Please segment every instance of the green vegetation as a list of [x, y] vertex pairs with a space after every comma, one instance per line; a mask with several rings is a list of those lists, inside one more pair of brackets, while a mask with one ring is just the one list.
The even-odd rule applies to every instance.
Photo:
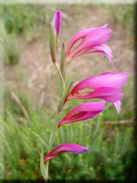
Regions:
[[0, 44], [2, 45], [2, 49], [3, 57], [4, 64], [12, 65], [16, 65], [19, 62], [20, 56], [19, 50], [17, 42], [16, 35], [13, 33], [10, 34], [6, 32], [6, 31], [1, 21], [0, 30], [1, 35], [0, 40]]
[[[130, 5], [119, 5], [111, 6], [113, 7], [109, 8], [110, 12], [111, 10], [113, 15], [112, 18], [114, 22], [112, 22], [116, 25], [117, 24], [124, 26], [122, 27], [125, 28], [131, 29], [132, 32], [134, 27], [133, 25], [134, 25], [133, 21], [134, 23], [134, 5], [130, 4], [132, 5], [128, 4]], [[117, 7], [117, 11], [116, 13], [116, 9]]]
[[[39, 31], [40, 31], [39, 27], [45, 28], [51, 18], [51, 16], [55, 10], [55, 9], [59, 9], [69, 11], [70, 9], [69, 10], [70, 7], [66, 5], [53, 5], [55, 6], [50, 5], [44, 6], [39, 4], [35, 5], [31, 4], [24, 4], [8, 5], [4, 4], [0, 6], [0, 15], [1, 19], [3, 19], [5, 27], [8, 33], [14, 33], [12, 32], [19, 34], [24, 33], [28, 41], [30, 41], [34, 39]], [[113, 24], [123, 26], [123, 28], [131, 29], [128, 31], [132, 32], [133, 31], [134, 11], [134, 5], [117, 5], [105, 4], [100, 6], [99, 4], [97, 5], [91, 6], [91, 8], [95, 8], [99, 7], [100, 8], [102, 7], [110, 13], [110, 20], [111, 20]], [[76, 11], [77, 16], [82, 16], [81, 12], [83, 11], [83, 7], [86, 8], [90, 7], [87, 5], [82, 5], [76, 4], [78, 5], [71, 6], [71, 9], [75, 9]]]
[[[38, 6], [32, 5], [18, 4], [16, 5], [1, 5], [0, 10], [0, 15], [4, 22], [4, 25], [8, 33], [14, 33], [19, 34], [24, 33], [27, 39], [31, 41], [35, 36], [36, 29], [38, 25], [43, 24], [45, 23], [46, 17], [45, 19], [45, 14], [44, 7], [43, 7], [39, 5]], [[41, 11], [38, 10], [41, 9]]]
[[134, 43], [134, 22], [135, 12], [135, 8], [134, 4], [113, 4], [115, 5], [103, 4], [104, 8], [108, 13], [109, 15], [110, 13], [110, 19], [112, 26], [113, 24], [115, 28], [120, 28], [124, 30], [126, 30], [126, 35], [123, 36], [129, 37], [128, 38], [130, 41], [131, 42], [130, 47], [134, 48], [133, 47]]
[[[126, 126], [121, 124], [121, 121], [116, 121], [117, 114], [115, 113], [115, 109], [110, 107], [108, 110], [96, 118], [87, 122], [82, 122], [79, 124], [67, 125], [59, 129], [54, 147], [58, 144], [67, 142], [72, 143], [77, 143], [89, 147], [89, 153], [77, 156], [71, 153], [63, 154], [50, 161], [50, 177], [56, 179], [85, 179], [86, 177], [89, 179], [124, 179], [126, 175], [126, 167], [130, 165], [131, 158], [130, 154], [134, 152], [132, 137], [132, 132], [133, 130], [132, 123], [128, 122]], [[47, 153], [50, 133], [56, 120], [56, 117], [52, 111], [42, 107], [35, 107], [32, 103], [32, 98], [27, 94], [16, 93], [7, 89], [5, 92], [4, 121], [2, 118], [0, 122], [4, 129], [4, 132], [2, 138], [3, 145], [5, 149], [4, 153], [5, 163], [5, 179], [21, 179], [23, 176], [26, 179], [33, 179], [40, 178], [40, 166], [39, 168], [40, 154], [43, 148], [45, 153]], [[80, 103], [74, 100], [73, 99], [69, 108]], [[59, 168], [63, 166], [61, 173]], [[66, 110], [61, 116], [65, 114]], [[102, 119], [108, 120], [106, 122]], [[111, 116], [113, 113], [116, 115]]]
[[[47, 5], [44, 6], [40, 4], [34, 5], [36, 4], [12, 4], [14, 5], [2, 4], [4, 5], [0, 5], [0, 16], [4, 23], [5, 28], [8, 33], [23, 34], [25, 37], [27, 41], [32, 41], [39, 36], [42, 30], [46, 30], [44, 29], [47, 28], [47, 25], [51, 19], [51, 17], [57, 6]], [[61, 6], [60, 6], [60, 7], [64, 8]]]

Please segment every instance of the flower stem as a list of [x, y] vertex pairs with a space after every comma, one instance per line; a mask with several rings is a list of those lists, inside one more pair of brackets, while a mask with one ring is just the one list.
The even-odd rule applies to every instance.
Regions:
[[62, 83], [63, 91], [64, 93], [65, 89], [65, 81], [63, 77], [57, 64], [55, 62], [55, 66], [56, 68]]
[[48, 176], [49, 168], [49, 162], [47, 162], [46, 165], [46, 171], [45, 176], [46, 180], [48, 180]]
[[[57, 108], [58, 120], [57, 120], [53, 129], [51, 133], [50, 138], [49, 146], [51, 147], [53, 144], [55, 140], [56, 135], [58, 126], [58, 122], [60, 119], [59, 114], [60, 116], [60, 112], [58, 112], [58, 107]], [[63, 91], [63, 95], [64, 97], [65, 89], [65, 81], [63, 77], [57, 64], [55, 62], [55, 66], [57, 70], [61, 80], [62, 84]], [[46, 171], [45, 176], [48, 181], [48, 174], [49, 166], [49, 162], [47, 162], [46, 167]], [[58, 106], [59, 106], [60, 102], [59, 102]]]
[[[54, 127], [50, 137], [50, 146], [52, 146], [54, 142], [56, 134], [57, 127], [58, 123], [58, 120], [57, 120]], [[58, 117], [59, 119], [59, 115], [58, 113]]]

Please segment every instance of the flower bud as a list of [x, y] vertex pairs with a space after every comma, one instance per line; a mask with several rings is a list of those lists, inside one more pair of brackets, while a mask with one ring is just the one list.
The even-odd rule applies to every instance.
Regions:
[[62, 15], [61, 11], [57, 10], [54, 14], [53, 20], [53, 24], [54, 30], [57, 36], [58, 36], [61, 31], [62, 25]]

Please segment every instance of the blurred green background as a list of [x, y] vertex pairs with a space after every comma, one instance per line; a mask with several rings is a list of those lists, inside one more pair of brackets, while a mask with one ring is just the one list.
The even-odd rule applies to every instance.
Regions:
[[[134, 160], [133, 122], [134, 118], [134, 109], [133, 102], [134, 98], [133, 91], [134, 64], [133, 66], [134, 53], [133, 48], [134, 43], [133, 34], [133, 23], [134, 9], [133, 5], [97, 5], [93, 4], [85, 5], [31, 5], [27, 4], [9, 5], [4, 5], [0, 4], [0, 41], [2, 58], [1, 65], [4, 77], [4, 88], [0, 95], [3, 94], [3, 112], [0, 117], [1, 135], [0, 139], [1, 145], [1, 152], [3, 152], [4, 162], [0, 159], [0, 170], [4, 170], [0, 177], [6, 179], [37, 179], [41, 178], [39, 163], [40, 163], [40, 153], [43, 148], [47, 154], [49, 142], [49, 137], [52, 129], [57, 118], [56, 109], [61, 92], [55, 71], [53, 67], [49, 53], [48, 23], [51, 21], [53, 13], [57, 8], [63, 11], [63, 38], [66, 44], [72, 35], [84, 28], [99, 26], [107, 23], [112, 29], [112, 38], [109, 44], [113, 51], [113, 64], [110, 66], [105, 58], [96, 55], [96, 54], [84, 56], [75, 60], [68, 66], [67, 70], [68, 82], [74, 80], [78, 81], [90, 75], [108, 71], [129, 72], [129, 78], [128, 83], [124, 90], [124, 97], [122, 101], [122, 109], [119, 116], [112, 105], [103, 114], [92, 120], [71, 125], [67, 125], [59, 129], [53, 147], [61, 143], [77, 143], [89, 147], [90, 151], [86, 154], [76, 156], [70, 153], [62, 154], [50, 161], [49, 175], [51, 179], [61, 179], [65, 180], [69, 179], [84, 180], [89, 179], [104, 180], [113, 179], [122, 180], [124, 179], [129, 180], [135, 177], [133, 164]], [[62, 116], [74, 106], [80, 103], [80, 101], [72, 100], [61, 115]]]

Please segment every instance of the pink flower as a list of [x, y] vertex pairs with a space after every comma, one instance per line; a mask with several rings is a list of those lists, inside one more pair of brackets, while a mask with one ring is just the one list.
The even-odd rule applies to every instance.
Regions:
[[62, 144], [58, 146], [49, 152], [48, 153], [46, 157], [43, 159], [45, 159], [45, 163], [46, 162], [51, 159], [54, 158], [60, 154], [66, 152], [72, 152], [76, 154], [84, 153], [88, 151], [88, 149], [86, 147], [78, 145], [79, 144]]
[[57, 11], [54, 13], [53, 22], [54, 29], [57, 35], [61, 32], [62, 22], [62, 15], [61, 11], [57, 10], [59, 11]]
[[[103, 73], [97, 76], [93, 76], [79, 82], [71, 91], [66, 98], [66, 101], [72, 99], [84, 99], [95, 98], [99, 98], [109, 102], [112, 102], [115, 106], [118, 112], [120, 111], [120, 101], [123, 95], [122, 90], [123, 85], [127, 82], [128, 77], [128, 73], [124, 72], [125, 73], [121, 73], [107, 72], [108, 73]], [[83, 89], [89, 89], [89, 91], [82, 92]]]
[[80, 121], [90, 119], [88, 118], [92, 118], [96, 116], [101, 112], [105, 109], [104, 108], [105, 102], [103, 101], [99, 102], [89, 102], [81, 104], [78, 106], [77, 106], [74, 108], [69, 112], [68, 113], [58, 124], [58, 127], [61, 127], [62, 125], [71, 123]]
[[[85, 29], [77, 33], [72, 37], [67, 46], [66, 53], [67, 56], [71, 58], [73, 58], [81, 55], [91, 53], [95, 53], [93, 52], [99, 53], [106, 56], [109, 60], [110, 64], [112, 61], [112, 52], [110, 47], [106, 45], [106, 42], [110, 39], [112, 32], [110, 28], [108, 28], [108, 25], [105, 25], [100, 27], [94, 28]], [[79, 40], [80, 42], [78, 46], [78, 44]]]

